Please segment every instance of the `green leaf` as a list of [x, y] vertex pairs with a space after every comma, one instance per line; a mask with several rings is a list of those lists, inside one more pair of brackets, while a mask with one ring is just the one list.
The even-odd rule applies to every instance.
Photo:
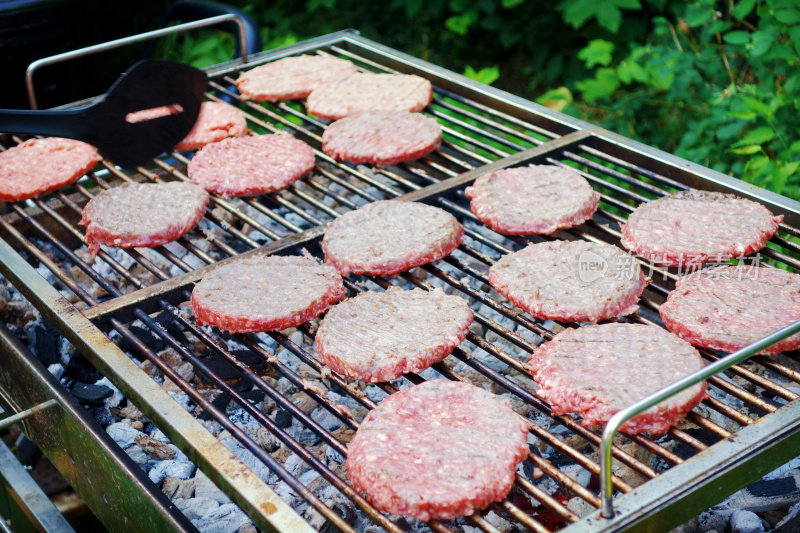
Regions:
[[502, 7], [508, 9], [515, 7], [522, 4], [526, 0], [502, 0]]
[[723, 35], [723, 40], [728, 43], [731, 44], [739, 45], [748, 43], [750, 40], [750, 33], [746, 31], [738, 30], [728, 32]]
[[733, 9], [732, 14], [736, 19], [741, 20], [748, 16], [755, 6], [757, 0], [742, 0], [737, 3]]
[[757, 144], [756, 145], [752, 145], [735, 148], [730, 149], [730, 151], [736, 154], [747, 155], [756, 153], [761, 151], [761, 146]]
[[776, 19], [780, 22], [784, 24], [791, 25], [800, 22], [800, 11], [793, 9], [784, 9], [776, 11], [774, 15]]
[[744, 170], [745, 177], [751, 179], [755, 176], [759, 175], [765, 168], [770, 162], [770, 158], [765, 155], [758, 155], [749, 159], [746, 164]]
[[498, 79], [500, 75], [499, 68], [498, 66], [493, 66], [484, 68], [476, 72], [469, 64], [465, 69], [464, 75], [469, 78], [488, 85], [492, 83]]
[[578, 52], [578, 58], [584, 61], [587, 67], [591, 68], [597, 65], [608, 66], [612, 60], [612, 53], [614, 49], [613, 43], [602, 39], [594, 39], [584, 48]]
[[474, 11], [469, 11], [460, 15], [449, 17], [445, 22], [446, 27], [458, 35], [464, 36], [468, 31], [470, 26], [475, 22], [477, 15]]
[[789, 148], [791, 152], [793, 152], [800, 153], [800, 140], [797, 140], [792, 143]]
[[570, 90], [566, 87], [562, 86], [548, 91], [536, 98], [536, 102], [556, 111], [561, 111], [568, 105], [573, 102], [573, 96]]
[[757, 144], [760, 145], [769, 141], [775, 138], [775, 132], [771, 127], [763, 126], [749, 131], [744, 137], [733, 145], [737, 147], [740, 146]]
[[599, 25], [615, 34], [618, 30], [622, 20], [621, 9], [641, 9], [640, 0], [563, 0], [557, 7], [563, 14], [564, 21], [574, 27], [579, 28], [592, 18], [596, 19]]
[[610, 96], [615, 92], [619, 85], [619, 80], [614, 69], [610, 68], [602, 68], [597, 70], [596, 74], [596, 78], [576, 82], [576, 87], [583, 93], [583, 97], [588, 101], [591, 101]]
[[771, 47], [775, 45], [779, 35], [778, 31], [772, 28], [765, 30], [759, 30], [752, 33], [751, 37], [753, 45], [750, 52], [753, 56], [760, 56], [766, 53]]
[[791, 40], [795, 47], [800, 48], [800, 26], [796, 26], [789, 29], [788, 33]]
[[693, 4], [688, 6], [685, 13], [684, 20], [690, 27], [697, 27], [712, 21], [714, 14], [714, 10], [706, 6]]

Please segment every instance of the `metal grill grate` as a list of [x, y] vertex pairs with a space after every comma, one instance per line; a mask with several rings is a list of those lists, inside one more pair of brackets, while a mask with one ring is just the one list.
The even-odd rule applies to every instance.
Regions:
[[[449, 257], [391, 280], [351, 275], [346, 281], [349, 297], [363, 290], [385, 290], [391, 283], [428, 289], [438, 286], [472, 301], [477, 326], [462, 345], [425, 376], [462, 380], [509, 396], [531, 422], [532, 447], [508, 499], [464, 520], [428, 523], [435, 531], [454, 531], [465, 523], [491, 533], [498, 530], [485, 516], [489, 510], [522, 527], [547, 532], [581, 520], [600, 505], [597, 489], [599, 433], [584, 428], [572, 417], [553, 417], [548, 406], [534, 395], [535, 387], [523, 365], [530, 350], [568, 324], [537, 321], [498, 297], [487, 284], [488, 267], [502, 255], [550, 238], [585, 239], [619, 244], [619, 223], [641, 202], [691, 186], [718, 189], [730, 184], [706, 181], [657, 157], [631, 148], [576, 121], [570, 126], [545, 113], [514, 109], [501, 92], [488, 99], [456, 81], [448, 82], [431, 65], [403, 63], [370, 42], [350, 36], [322, 46], [315, 41], [255, 61], [308, 51], [348, 58], [367, 71], [413, 71], [434, 78], [435, 102], [425, 111], [443, 126], [444, 142], [439, 150], [418, 162], [378, 169], [335, 162], [318, 149], [325, 122], [307, 115], [298, 103], [261, 104], [233, 101], [246, 113], [250, 129], [258, 133], [289, 132], [312, 145], [317, 155], [316, 170], [284, 191], [249, 199], [213, 198], [201, 226], [174, 243], [154, 249], [102, 251], [92, 264], [85, 250], [82, 228], [77, 223], [83, 205], [99, 191], [130, 181], [186, 180], [187, 153], [173, 153], [132, 176], [108, 163], [75, 186], [42, 199], [10, 205], [11, 214], [0, 218], [1, 234], [110, 338], [123, 339], [132, 349], [130, 355], [151, 365], [189, 396], [197, 409], [213, 419], [328, 521], [343, 531], [355, 530], [327, 496], [331, 491], [363, 511], [371, 521], [391, 531], [410, 531], [418, 525], [380, 513], [350, 487], [341, 463], [316, 456], [320, 449], [300, 442], [270, 414], [262, 413], [247, 397], [246, 390], [257, 389], [273, 400], [313, 440], [344, 458], [348, 440], [376, 399], [424, 378], [416, 374], [369, 389], [327, 371], [312, 351], [316, 321], [300, 327], [295, 334], [275, 333], [228, 336], [196, 325], [180, 306], [189, 296], [193, 284], [209, 266], [252, 250], [294, 254], [303, 248], [320, 258], [319, 241], [325, 223], [370, 201], [396, 198], [423, 201], [450, 211], [466, 226], [465, 242]], [[679, 426], [663, 436], [620, 437], [613, 453], [619, 465], [613, 484], [621, 494], [648, 487], [647, 481], [659, 476], [799, 397], [800, 373], [795, 357], [757, 358], [709, 381], [711, 395]], [[479, 175], [497, 168], [530, 163], [565, 165], [578, 169], [601, 195], [600, 208], [591, 222], [547, 237], [504, 237], [483, 226], [472, 214], [462, 189]], [[217, 393], [223, 394], [276, 437], [323, 480], [310, 488], [286, 468], [285, 457], [267, 453], [212, 400]], [[638, 313], [624, 320], [658, 324], [657, 309], [680, 274], [674, 269], [654, 269]], [[800, 270], [799, 230], [786, 223], [761, 254], [764, 260], [794, 271]], [[147, 345], [153, 334], [192, 365], [196, 379], [187, 381]], [[230, 87], [237, 67], [222, 67], [212, 81], [209, 99], [236, 98]], [[310, 414], [319, 408], [336, 417], [342, 429], [329, 432]], [[302, 392], [313, 400], [313, 411], [301, 409], [293, 399]], [[787, 214], [787, 222], [799, 221], [784, 203], [769, 207]], [[715, 352], [701, 352], [709, 362], [720, 358]]]

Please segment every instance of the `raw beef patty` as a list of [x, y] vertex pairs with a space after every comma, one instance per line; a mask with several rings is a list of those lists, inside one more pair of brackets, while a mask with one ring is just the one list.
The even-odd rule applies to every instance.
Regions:
[[640, 205], [628, 218], [622, 229], [622, 245], [637, 254], [656, 263], [672, 266], [682, 266], [707, 262], [720, 261], [753, 253], [763, 248], [768, 240], [777, 232], [782, 216], [774, 216], [764, 205], [729, 194], [695, 190], [688, 190], [669, 195]]
[[419, 158], [435, 150], [441, 143], [441, 129], [436, 120], [417, 113], [401, 112], [370, 112], [340, 119], [326, 128], [323, 134], [323, 151], [332, 157], [358, 164], [390, 165]]
[[504, 256], [491, 267], [489, 273], [489, 283], [501, 294], [536, 318], [570, 321], [597, 321], [636, 312], [639, 298], [647, 284], [647, 279], [635, 258], [617, 247], [607, 244], [578, 241], [554, 241], [532, 244], [517, 252]]
[[238, 89], [244, 98], [256, 101], [275, 101], [305, 98], [314, 89], [322, 85], [337, 81], [357, 72], [356, 66], [349, 61], [327, 56], [312, 56], [304, 55], [281, 59], [255, 68], [241, 74], [236, 83]]
[[12, 202], [24, 200], [54, 190], [72, 183], [91, 170], [100, 159], [96, 149], [90, 145], [76, 140], [54, 137], [38, 139], [31, 139], [0, 153], [0, 201]]
[[316, 351], [326, 365], [339, 374], [366, 382], [379, 382], [392, 380], [407, 372], [418, 372], [443, 359], [464, 340], [474, 316], [466, 300], [446, 294], [438, 288], [430, 292], [420, 289], [407, 291], [393, 286], [385, 292], [366, 292], [337, 305], [322, 320], [315, 338]]
[[195, 150], [213, 142], [216, 142], [229, 137], [240, 137], [246, 135], [248, 130], [244, 113], [239, 109], [226, 103], [205, 101], [201, 105], [200, 111], [194, 126], [184, 139], [175, 146], [175, 150]]
[[210, 192], [226, 197], [255, 196], [283, 189], [313, 169], [316, 162], [312, 148], [304, 142], [284, 134], [265, 135], [231, 138], [207, 145], [197, 152], [189, 163], [188, 172], [190, 179]]
[[[528, 363], [532, 374], [539, 387], [536, 393], [550, 404], [555, 415], [574, 413], [581, 415], [583, 426], [604, 425], [614, 414], [653, 393], [702, 368], [704, 364], [698, 352], [687, 342], [656, 326], [637, 324], [611, 323], [565, 330], [537, 348]], [[627, 434], [650, 433], [661, 434], [677, 423], [704, 398], [706, 387], [704, 381], [687, 389], [638, 415], [623, 425], [621, 430]]]
[[347, 116], [370, 111], [400, 111], [417, 112], [423, 110], [433, 99], [432, 85], [427, 79], [414, 75], [390, 74], [356, 73], [334, 83], [327, 84], [312, 91], [307, 100], [307, 112], [322, 118], [337, 120]]
[[508, 235], [529, 234], [549, 234], [558, 229], [576, 226], [591, 218], [598, 206], [599, 196], [578, 172], [568, 168], [551, 165], [533, 165], [501, 170], [479, 177], [472, 186], [465, 188], [465, 195], [471, 199], [470, 209], [482, 221], [500, 233]]
[[349, 445], [346, 465], [350, 481], [356, 489], [366, 493], [370, 502], [383, 511], [427, 521], [435, 518], [444, 519], [467, 515], [505, 497], [513, 485], [517, 464], [528, 455], [527, 423], [512, 410], [507, 402], [479, 388], [465, 383], [434, 380], [391, 394], [366, 416]]
[[322, 242], [326, 263], [331, 264], [345, 277], [349, 272], [382, 275], [391, 277], [420, 265], [436, 261], [450, 254], [463, 240], [463, 228], [453, 216], [441, 209], [420, 203], [400, 201], [377, 201], [343, 215], [329, 224]]
[[270, 256], [254, 254], [223, 265], [211, 271], [194, 287], [191, 297], [191, 306], [198, 325], [212, 325], [222, 330], [236, 333], [279, 330], [300, 325], [318, 316], [332, 304], [342, 299], [345, 295], [342, 279], [333, 268], [319, 264], [311, 258], [298, 256]]
[[137, 247], [155, 247], [177, 239], [194, 227], [203, 216], [210, 197], [203, 189], [192, 184], [181, 182], [127, 184], [104, 191], [93, 198], [84, 207], [80, 224], [86, 226], [86, 239], [91, 255], [98, 254], [100, 244], [124, 248]]
[[[770, 267], [722, 266], [697, 272], [679, 279], [675, 287], [659, 310], [661, 317], [668, 329], [696, 346], [732, 352], [800, 319], [800, 275]], [[796, 334], [759, 353], [773, 355], [800, 348], [800, 334]]]

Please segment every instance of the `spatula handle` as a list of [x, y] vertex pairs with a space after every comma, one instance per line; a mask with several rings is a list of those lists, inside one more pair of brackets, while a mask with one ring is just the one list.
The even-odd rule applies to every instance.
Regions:
[[65, 137], [81, 140], [85, 140], [85, 134], [81, 125], [81, 121], [75, 118], [82, 110], [45, 110], [39, 111], [8, 109], [0, 109], [0, 132], [7, 133], [32, 134]]

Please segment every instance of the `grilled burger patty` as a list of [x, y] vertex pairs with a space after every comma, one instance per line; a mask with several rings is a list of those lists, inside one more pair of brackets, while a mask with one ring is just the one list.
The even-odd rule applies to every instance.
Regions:
[[432, 85], [427, 79], [414, 75], [361, 73], [356, 73], [338, 81], [314, 89], [308, 97], [306, 105], [309, 113], [322, 118], [337, 120], [347, 116], [370, 111], [400, 111], [417, 112], [423, 110], [433, 99]]
[[246, 135], [248, 130], [244, 113], [239, 109], [226, 103], [205, 101], [201, 105], [198, 117], [193, 127], [184, 139], [175, 146], [175, 150], [196, 150], [210, 143], [219, 141], [229, 137], [240, 137]]
[[193, 184], [180, 182], [127, 184], [104, 191], [93, 198], [84, 207], [80, 224], [86, 226], [86, 239], [91, 255], [97, 254], [101, 244], [123, 248], [138, 247], [155, 247], [177, 239], [193, 228], [202, 218], [209, 200], [208, 194], [201, 188]]
[[[532, 375], [539, 386], [537, 394], [550, 404], [555, 415], [574, 413], [580, 415], [584, 426], [603, 425], [618, 411], [702, 368], [705, 364], [696, 349], [675, 335], [656, 326], [637, 324], [611, 323], [565, 330], [537, 348], [528, 363]], [[627, 434], [650, 433], [664, 433], [681, 419], [703, 399], [707, 385], [703, 382], [685, 390], [638, 415], [623, 425], [621, 430]]]
[[364, 163], [379, 165], [390, 165], [419, 158], [438, 148], [441, 142], [441, 129], [436, 120], [420, 114], [401, 111], [399, 112], [368, 112], [338, 120], [326, 128], [322, 137], [324, 152], [332, 157], [357, 164]]
[[35, 197], [43, 193], [52, 191], [72, 183], [92, 169], [100, 159], [95, 147], [77, 140], [53, 137], [38, 139], [31, 139], [0, 153], [0, 201], [14, 202]]
[[469, 187], [465, 188], [465, 195], [471, 199], [470, 208], [481, 221], [500, 233], [508, 235], [531, 234], [549, 234], [558, 229], [576, 226], [591, 218], [598, 206], [599, 196], [578, 172], [569, 168], [551, 165], [531, 165], [523, 167], [499, 170], [480, 177]]
[[464, 340], [474, 316], [466, 300], [446, 294], [438, 288], [430, 292], [419, 289], [407, 291], [393, 286], [385, 292], [366, 292], [334, 306], [321, 322], [315, 338], [315, 348], [322, 361], [335, 372], [350, 378], [368, 382], [390, 381], [407, 372], [418, 372], [443, 359]]
[[444, 210], [420, 203], [399, 201], [377, 201], [345, 214], [328, 225], [322, 243], [326, 263], [334, 266], [343, 277], [351, 272], [388, 276], [392, 277], [417, 266], [436, 261], [450, 254], [463, 240], [463, 228], [455, 218]]
[[528, 455], [527, 423], [512, 410], [507, 402], [479, 388], [465, 383], [434, 380], [391, 394], [366, 416], [349, 445], [346, 464], [349, 478], [355, 488], [365, 493], [372, 504], [384, 511], [425, 521], [467, 515], [505, 497], [513, 485], [517, 464]]
[[647, 284], [647, 279], [635, 258], [615, 246], [584, 241], [552, 241], [529, 245], [521, 250], [503, 257], [489, 269], [489, 283], [501, 294], [536, 318], [572, 321], [597, 321], [636, 312], [638, 300]]
[[329, 56], [315, 56], [303, 55], [294, 57], [287, 57], [255, 68], [241, 74], [236, 82], [237, 88], [244, 98], [260, 102], [265, 101], [274, 102], [282, 100], [298, 99], [305, 98], [314, 89], [325, 84], [337, 81], [358, 71], [352, 62]]
[[344, 298], [345, 292], [341, 278], [333, 268], [319, 264], [311, 258], [299, 256], [271, 256], [257, 254], [243, 257], [214, 269], [195, 285], [191, 297], [191, 307], [198, 325], [212, 325], [222, 330], [236, 333], [280, 330], [302, 324], [318, 316], [332, 304]]
[[724, 260], [749, 254], [760, 250], [777, 231], [783, 217], [774, 215], [763, 205], [731, 194], [694, 190], [686, 190], [641, 204], [628, 218], [627, 222], [623, 225], [621, 242], [624, 247], [645, 258], [663, 265], [679, 266]]
[[[696, 346], [733, 352], [771, 333], [800, 319], [800, 275], [770, 267], [723, 266], [702, 270], [679, 279], [675, 288], [658, 310], [668, 329]], [[800, 348], [800, 334], [796, 334], [760, 352], [764, 354], [773, 355]]]
[[309, 145], [289, 135], [279, 134], [230, 138], [207, 145], [197, 152], [188, 165], [188, 174], [190, 179], [210, 192], [227, 197], [254, 196], [283, 189], [312, 170], [315, 163], [314, 153]]

